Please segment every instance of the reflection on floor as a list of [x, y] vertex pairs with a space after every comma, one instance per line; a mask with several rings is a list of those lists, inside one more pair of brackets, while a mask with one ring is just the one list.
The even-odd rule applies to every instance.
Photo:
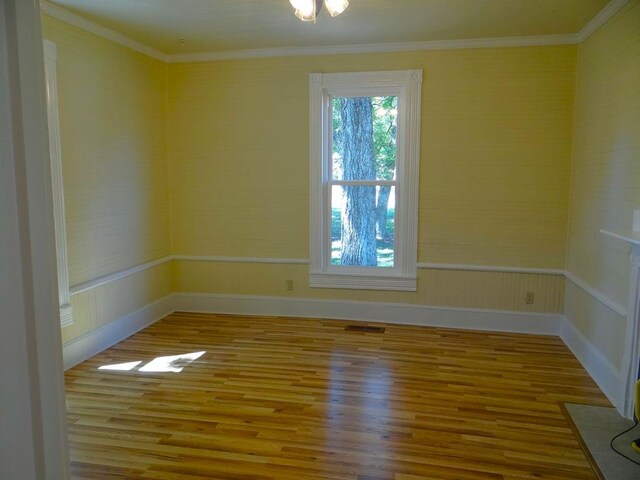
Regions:
[[[633, 425], [633, 422], [620, 416], [614, 408], [572, 404], [567, 404], [566, 408], [593, 460], [597, 465], [603, 480], [629, 480], [640, 479], [640, 465], [635, 464], [619, 455], [611, 449], [610, 442], [616, 435], [626, 430]], [[640, 455], [631, 448], [631, 441], [640, 437], [640, 425], [631, 431], [623, 435], [614, 441], [614, 446], [618, 451], [640, 463]]]
[[608, 407], [609, 403], [560, 339], [553, 337], [386, 325], [384, 333], [344, 331], [349, 322], [337, 321], [175, 313], [66, 373], [67, 398], [73, 478], [189, 479], [402, 480], [516, 480], [543, 478], [558, 480], [595, 479], [594, 475], [561, 408], [560, 402], [590, 403]]

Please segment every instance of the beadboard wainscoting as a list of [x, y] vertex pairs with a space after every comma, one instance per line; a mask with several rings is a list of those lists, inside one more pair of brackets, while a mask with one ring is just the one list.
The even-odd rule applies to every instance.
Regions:
[[[145, 309], [172, 293], [171, 284], [171, 260], [167, 260], [158, 264], [154, 262], [122, 271], [116, 274], [72, 287], [71, 303], [74, 311], [74, 320], [73, 324], [62, 329], [62, 337], [65, 347], [65, 366], [66, 364], [66, 347], [80, 338], [93, 335], [103, 336], [102, 329], [115, 322], [121, 321], [126, 325], [125, 319], [137, 312]], [[111, 344], [115, 343], [135, 332], [131, 330], [127, 336], [113, 340]], [[95, 286], [89, 287], [89, 282]]]
[[110, 322], [96, 329], [79, 336], [64, 344], [63, 353], [64, 366], [65, 370], [73, 367], [145, 328], [175, 311], [173, 295], [167, 295]]
[[[189, 293], [284, 297], [289, 298], [382, 303], [502, 311], [517, 311], [544, 314], [561, 314], [563, 307], [564, 278], [555, 271], [547, 274], [541, 272], [531, 273], [527, 270], [518, 273], [512, 269], [500, 272], [499, 267], [489, 267], [485, 270], [462, 269], [460, 265], [447, 269], [419, 268], [417, 274], [417, 290], [413, 292], [329, 289], [309, 287], [309, 264], [300, 260], [279, 262], [274, 259], [233, 259], [222, 261], [209, 257], [175, 256], [173, 264], [173, 280], [174, 292]], [[535, 292], [535, 302], [530, 304], [525, 303], [527, 292]]]

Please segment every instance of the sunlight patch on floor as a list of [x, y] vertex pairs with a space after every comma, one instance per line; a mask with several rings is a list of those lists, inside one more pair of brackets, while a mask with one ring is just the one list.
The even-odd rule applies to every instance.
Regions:
[[122, 371], [129, 371], [133, 369], [137, 366], [143, 362], [141, 361], [133, 361], [135, 362], [120, 363], [118, 364], [106, 365], [99, 367], [99, 370]]
[[[203, 355], [206, 351], [195, 352], [170, 356], [165, 356], [157, 357], [141, 367], [136, 371], [143, 372], [160, 373], [165, 372], [180, 373], [184, 367], [191, 363]], [[123, 363], [100, 366], [98, 370], [117, 371], [129, 371], [133, 370], [139, 365], [143, 363], [142, 361], [134, 361]]]

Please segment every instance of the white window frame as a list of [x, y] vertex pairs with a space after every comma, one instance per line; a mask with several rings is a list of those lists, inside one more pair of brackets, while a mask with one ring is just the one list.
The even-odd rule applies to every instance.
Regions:
[[[321, 73], [310, 74], [310, 206], [310, 287], [333, 288], [416, 291], [417, 283], [418, 181], [419, 170], [422, 70], [393, 71], [325, 74]], [[396, 205], [394, 267], [356, 267], [331, 265], [331, 194], [330, 190], [332, 142], [332, 98], [337, 97], [370, 97], [375, 96], [398, 96], [396, 175]]]
[[45, 70], [47, 97], [48, 123], [50, 152], [53, 205], [57, 267], [58, 288], [61, 326], [65, 327], [73, 324], [73, 317], [69, 282], [64, 201], [63, 176], [58, 108], [57, 75], [56, 66], [57, 60], [56, 45], [48, 40], [44, 41]]

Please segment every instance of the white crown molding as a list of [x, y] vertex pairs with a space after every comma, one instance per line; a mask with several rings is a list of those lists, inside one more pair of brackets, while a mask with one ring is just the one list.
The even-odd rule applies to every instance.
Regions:
[[309, 47], [288, 47], [212, 52], [167, 55], [167, 62], [172, 63], [187, 63], [256, 58], [342, 54], [374, 53], [435, 50], [494, 48], [540, 46], [574, 44], [578, 43], [577, 36], [573, 34], [553, 35], [467, 39], [426, 41], [422, 42], [412, 42], [361, 44]]
[[68, 10], [45, 0], [40, 1], [41, 12], [72, 25], [90, 32], [118, 44], [161, 61], [168, 62], [168, 56], [165, 54], [153, 48], [129, 38], [109, 28], [100, 25]]
[[565, 277], [574, 284], [590, 295], [602, 304], [606, 306], [614, 312], [623, 317], [627, 317], [627, 309], [608, 297], [607, 295], [592, 287], [569, 271], [565, 271]]
[[48, 15], [83, 29], [131, 49], [167, 63], [190, 63], [259, 58], [340, 54], [375, 53], [415, 51], [459, 49], [498, 48], [580, 44], [627, 4], [629, 0], [612, 0], [579, 32], [575, 34], [481, 38], [477, 39], [440, 40], [417, 42], [382, 43], [308, 47], [285, 47], [179, 54], [167, 54], [127, 37], [116, 31], [98, 24], [46, 0], [41, 0], [41, 11]]
[[627, 4], [630, 0], [611, 0], [590, 22], [585, 25], [576, 36], [577, 42], [582, 43], [594, 33], [598, 28], [604, 24]]
[[611, 0], [595, 17], [576, 34], [565, 34], [530, 36], [501, 37], [468, 39], [440, 40], [417, 42], [406, 42], [307, 47], [289, 47], [194, 53], [188, 54], [169, 54], [166, 61], [170, 63], [188, 63], [257, 58], [363, 53], [374, 53], [437, 50], [461, 49], [498, 48], [581, 44], [585, 40], [627, 4], [630, 0]]
[[459, 264], [429, 263], [418, 263], [418, 269], [448, 270], [469, 271], [492, 272], [516, 273], [529, 274], [537, 274], [557, 276], [563, 276], [566, 271], [559, 269], [548, 269], [521, 267], [501, 266], [481, 265]]

